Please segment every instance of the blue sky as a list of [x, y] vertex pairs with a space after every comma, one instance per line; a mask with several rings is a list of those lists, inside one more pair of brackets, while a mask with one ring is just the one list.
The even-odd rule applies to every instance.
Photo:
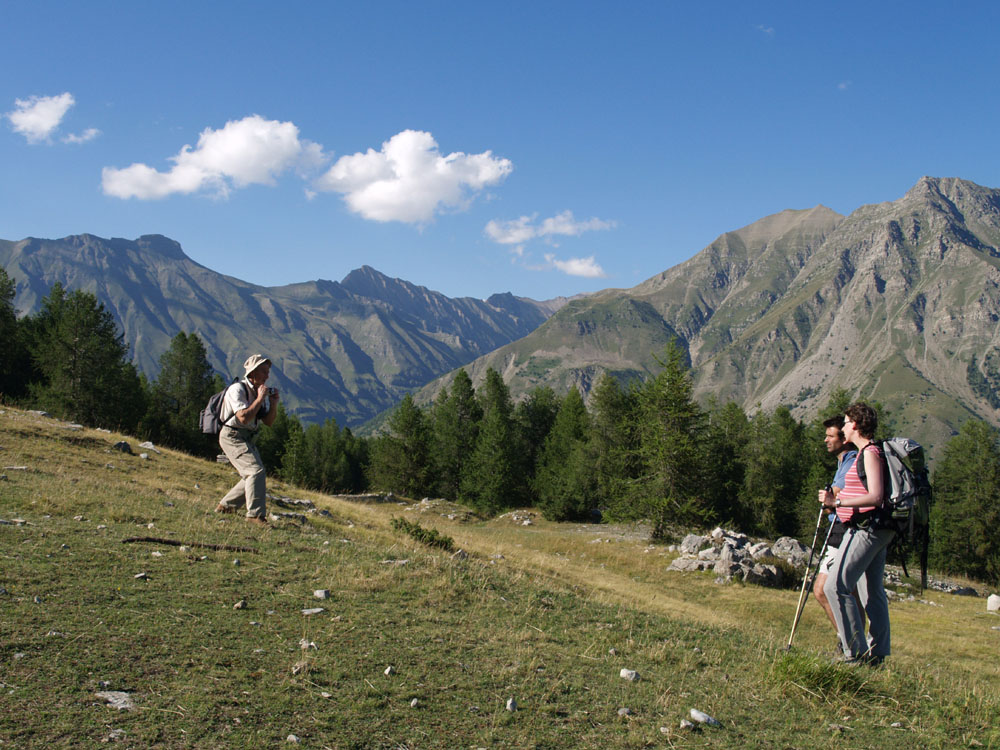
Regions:
[[538, 299], [635, 284], [690, 257], [720, 234], [784, 209], [826, 205], [845, 214], [864, 204], [897, 199], [923, 175], [962, 177], [990, 187], [1000, 187], [997, 129], [1000, 87], [995, 54], [1000, 5], [994, 2], [717, 2], [551, 3], [493, 2], [239, 3], [2, 2], [0, 55], [0, 239], [84, 234], [131, 238], [156, 232], [178, 240], [191, 258], [217, 271], [268, 286], [344, 275], [363, 264], [453, 296], [484, 297], [503, 290]]

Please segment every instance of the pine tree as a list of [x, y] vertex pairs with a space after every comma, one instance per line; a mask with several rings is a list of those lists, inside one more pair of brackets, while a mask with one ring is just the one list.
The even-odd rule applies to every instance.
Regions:
[[217, 391], [218, 380], [208, 362], [204, 345], [197, 335], [180, 332], [172, 339], [170, 347], [160, 358], [160, 372], [150, 389], [149, 405], [142, 424], [142, 432], [153, 441], [196, 454], [215, 455], [218, 451], [217, 439], [200, 432], [199, 414], [213, 393]]
[[538, 469], [534, 483], [539, 506], [547, 519], [556, 521], [586, 518], [596, 504], [596, 477], [589, 447], [590, 420], [582, 398], [578, 390], [573, 386], [562, 401], [553, 426], [545, 440], [538, 464]]
[[482, 408], [477, 400], [470, 378], [464, 369], [459, 369], [452, 383], [451, 390], [443, 389], [432, 410], [433, 430], [433, 459], [438, 480], [437, 491], [441, 496], [453, 500], [458, 500], [464, 467], [474, 451], [482, 413]]
[[377, 438], [372, 447], [370, 473], [372, 486], [379, 489], [392, 491], [408, 497], [420, 497], [432, 491], [434, 484], [430, 456], [430, 435], [426, 414], [415, 405], [411, 394], [407, 394], [388, 420], [389, 433]]
[[30, 350], [43, 381], [31, 385], [32, 399], [40, 406], [62, 416], [88, 425], [117, 428], [133, 433], [145, 410], [146, 395], [134, 366], [127, 359], [128, 348], [112, 316], [93, 294], [78, 290], [68, 294], [57, 282], [42, 303], [41, 311], [31, 325]]
[[0, 397], [11, 400], [20, 398], [26, 393], [31, 373], [30, 362], [24, 342], [22, 328], [17, 319], [14, 303], [17, 288], [14, 281], [0, 266], [0, 353]]
[[748, 533], [757, 533], [769, 536], [797, 534], [799, 525], [797, 507], [807, 475], [812, 449], [806, 445], [803, 426], [792, 417], [789, 408], [782, 406], [771, 412], [759, 411], [751, 420], [745, 460], [746, 470], [737, 513], [741, 529]]
[[637, 393], [635, 389], [624, 390], [615, 377], [605, 372], [591, 393], [591, 414], [590, 454], [594, 464], [597, 500], [613, 517], [632, 518], [630, 506], [630, 488], [639, 477], [638, 444], [639, 433], [636, 427]]
[[740, 512], [740, 500], [746, 469], [746, 455], [749, 438], [749, 421], [743, 409], [736, 403], [731, 401], [721, 406], [713, 401], [708, 406], [705, 445], [705, 464], [711, 468], [706, 475], [706, 500], [718, 520], [728, 526], [743, 528]]
[[968, 420], [949, 442], [933, 475], [934, 504], [931, 515], [931, 560], [935, 566], [947, 572], [965, 575], [996, 585], [1000, 584], [1000, 512], [996, 499], [1000, 496], [1000, 446], [996, 429], [979, 420]]
[[518, 475], [512, 407], [509, 391], [498, 372], [490, 367], [478, 397], [483, 413], [475, 448], [464, 468], [461, 484], [461, 497], [467, 503], [485, 514], [494, 514], [505, 508], [517, 506], [526, 496], [524, 477]]
[[528, 487], [530, 494], [527, 503], [534, 506], [537, 501], [537, 494], [534, 488], [534, 479], [537, 473], [539, 458], [546, 440], [552, 428], [561, 405], [552, 388], [545, 386], [534, 388], [515, 408], [513, 416], [518, 447], [517, 454], [519, 461], [517, 470], [524, 477], [528, 478]]
[[673, 341], [667, 348], [661, 373], [645, 383], [639, 394], [639, 435], [638, 456], [641, 462], [641, 475], [633, 490], [634, 512], [653, 523], [653, 538], [664, 538], [670, 524], [706, 524], [712, 519], [711, 510], [704, 501], [703, 431], [705, 419], [704, 414], [693, 398], [693, 387], [683, 352]]

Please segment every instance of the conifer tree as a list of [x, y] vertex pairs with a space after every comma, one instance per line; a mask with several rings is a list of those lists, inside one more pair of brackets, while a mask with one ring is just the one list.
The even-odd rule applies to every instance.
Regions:
[[740, 500], [746, 469], [746, 456], [749, 439], [749, 424], [746, 414], [738, 404], [732, 401], [720, 406], [713, 401], [708, 405], [705, 441], [705, 465], [710, 468], [706, 473], [705, 482], [707, 503], [719, 521], [727, 525], [740, 529], [744, 528], [739, 510]]
[[517, 469], [523, 477], [529, 478], [528, 489], [531, 494], [526, 502], [531, 505], [536, 504], [537, 500], [533, 479], [537, 473], [539, 458], [546, 440], [552, 428], [561, 404], [552, 389], [547, 386], [541, 386], [530, 391], [526, 397], [518, 403], [514, 410], [514, 422], [518, 445], [517, 456], [519, 460]]
[[511, 400], [508, 388], [497, 371], [491, 367], [487, 372], [481, 391], [477, 394], [483, 413], [475, 448], [463, 471], [461, 486], [461, 496], [466, 503], [486, 514], [494, 514], [507, 507], [514, 507], [523, 501], [526, 495], [524, 477], [518, 475]]
[[128, 348], [112, 316], [93, 294], [77, 290], [69, 294], [57, 282], [42, 302], [41, 310], [31, 327], [30, 352], [43, 381], [31, 385], [32, 399], [40, 406], [62, 416], [88, 425], [115, 428], [133, 432], [145, 411], [146, 396], [135, 368], [127, 359]]
[[14, 281], [0, 266], [0, 353], [0, 397], [7, 399], [18, 399], [26, 393], [30, 375], [30, 362], [25, 345], [21, 326], [17, 319], [14, 303], [17, 288]]
[[568, 520], [585, 518], [594, 507], [596, 500], [596, 477], [589, 447], [590, 420], [580, 392], [572, 386], [561, 403], [553, 426], [545, 440], [538, 464], [538, 469], [534, 483], [539, 506], [548, 520]]
[[378, 437], [372, 446], [370, 470], [371, 483], [374, 488], [395, 492], [411, 498], [420, 497], [432, 491], [434, 484], [430, 456], [430, 434], [426, 415], [414, 402], [411, 394], [407, 394], [388, 420], [388, 433]]
[[638, 478], [638, 431], [636, 427], [637, 393], [634, 388], [625, 391], [614, 376], [605, 372], [591, 393], [591, 421], [590, 452], [594, 465], [597, 496], [600, 504], [609, 510], [612, 516], [632, 517], [629, 506], [631, 484]]
[[933, 475], [933, 506], [931, 516], [931, 559], [934, 565], [946, 572], [964, 575], [996, 585], [1000, 584], [1000, 507], [996, 501], [1000, 496], [1000, 448], [997, 431], [983, 421], [972, 419], [964, 423], [959, 433], [950, 440]]
[[180, 332], [172, 340], [169, 348], [160, 358], [160, 373], [150, 388], [149, 404], [140, 429], [151, 440], [196, 454], [215, 455], [218, 451], [217, 439], [201, 432], [198, 415], [213, 393], [217, 391], [218, 379], [208, 361], [204, 345], [198, 335]]
[[797, 534], [799, 525], [797, 506], [808, 471], [809, 458], [813, 455], [812, 449], [804, 443], [804, 427], [792, 417], [789, 408], [782, 406], [771, 412], [759, 411], [750, 421], [750, 432], [745, 456], [746, 468], [737, 514], [742, 531], [770, 536]]
[[638, 457], [641, 463], [641, 473], [632, 493], [634, 514], [651, 521], [653, 538], [664, 538], [671, 523], [692, 524], [707, 524], [711, 519], [711, 510], [704, 501], [703, 430], [705, 416], [693, 397], [693, 387], [683, 351], [672, 341], [665, 353], [662, 372], [644, 384], [639, 393], [638, 427], [639, 431]]
[[461, 479], [465, 465], [470, 459], [475, 447], [482, 411], [469, 377], [464, 369], [459, 369], [452, 383], [451, 390], [443, 389], [434, 406], [432, 414], [433, 424], [433, 459], [438, 480], [437, 490], [440, 495], [453, 501], [459, 498], [461, 487]]

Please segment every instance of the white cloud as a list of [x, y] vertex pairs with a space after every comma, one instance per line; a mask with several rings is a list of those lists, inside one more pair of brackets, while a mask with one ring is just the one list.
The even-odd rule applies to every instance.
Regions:
[[292, 123], [265, 119], [257, 114], [232, 121], [219, 130], [206, 129], [200, 134], [196, 148], [186, 144], [177, 155], [169, 159], [175, 163], [169, 171], [161, 172], [145, 164], [135, 163], [123, 169], [105, 167], [102, 171], [102, 185], [105, 193], [119, 198], [160, 199], [176, 193], [188, 194], [206, 190], [224, 198], [231, 189], [256, 184], [272, 185], [277, 176], [290, 169], [308, 170], [318, 168], [325, 160], [322, 148], [317, 144], [299, 138], [299, 129]]
[[534, 223], [538, 215], [522, 216], [517, 219], [503, 222], [495, 220], [488, 222], [485, 228], [485, 234], [499, 244], [521, 244], [535, 238], [551, 238], [555, 236], [579, 236], [585, 232], [611, 229], [616, 226], [616, 222], [594, 218], [584, 221], [577, 221], [571, 211], [567, 210], [555, 216], [545, 219], [539, 224]]
[[79, 134], [69, 134], [62, 139], [64, 143], [73, 144], [82, 144], [93, 140], [101, 135], [101, 130], [94, 128], [89, 128]]
[[851, 87], [852, 82], [850, 81], [843, 81], [838, 84], [838, 89], [844, 91], [842, 90], [846, 90]]
[[551, 266], [569, 275], [590, 278], [603, 278], [607, 276], [602, 268], [596, 261], [594, 256], [583, 258], [572, 258], [565, 260], [560, 260], [556, 258], [551, 254], [546, 254], [545, 259]]
[[15, 110], [4, 114], [11, 123], [14, 131], [25, 136], [29, 143], [36, 143], [48, 140], [53, 132], [57, 129], [66, 113], [76, 103], [74, 98], [70, 93], [66, 92], [52, 97], [32, 96], [27, 99], [15, 99]]
[[757, 30], [763, 33], [768, 36], [773, 36], [775, 33], [775, 29], [772, 27], [766, 26], [762, 24], [758, 24], [756, 27]]
[[463, 209], [483, 187], [501, 182], [514, 168], [508, 159], [494, 157], [491, 151], [476, 154], [454, 153], [442, 155], [434, 138], [428, 132], [404, 130], [383, 143], [380, 151], [371, 150], [342, 157], [312, 185], [316, 190], [342, 193], [349, 209], [368, 219], [383, 222], [425, 223], [433, 219], [435, 214], [446, 208]]

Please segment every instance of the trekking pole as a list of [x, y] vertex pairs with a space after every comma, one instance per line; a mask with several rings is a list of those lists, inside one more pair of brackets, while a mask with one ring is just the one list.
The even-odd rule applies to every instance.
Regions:
[[[819, 570], [823, 562], [823, 558], [828, 547], [828, 541], [833, 529], [834, 524], [830, 523], [822, 546], [820, 552], [816, 567], [809, 580], [806, 590], [811, 590], [813, 583], [818, 576]], [[788, 645], [785, 650], [789, 651], [791, 647], [792, 641], [804, 608], [804, 601], [797, 611], [795, 621], [794, 621]], [[806, 575], [809, 573], [807, 568]]]
[[789, 641], [784, 651], [790, 651], [795, 632], [804, 604], [806, 593], [806, 588], [813, 559], [815, 552], [815, 546], [819, 536], [819, 532], [823, 517], [826, 512], [825, 507], [821, 507], [817, 520], [815, 531], [810, 550], [810, 556], [803, 576], [803, 580]]

